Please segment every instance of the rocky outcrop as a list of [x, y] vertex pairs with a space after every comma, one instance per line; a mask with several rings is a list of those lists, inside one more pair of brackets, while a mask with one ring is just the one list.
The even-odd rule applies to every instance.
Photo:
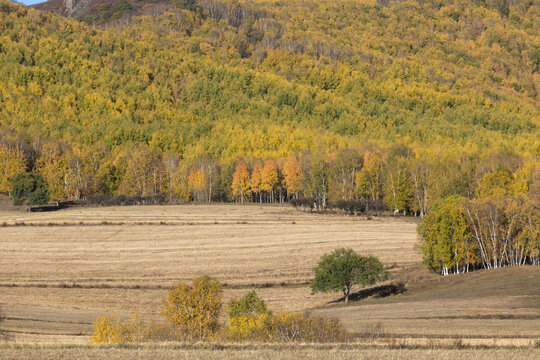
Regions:
[[92, 16], [94, 12], [102, 6], [110, 6], [116, 2], [111, 0], [50, 0], [43, 3], [32, 6], [37, 9], [54, 12], [68, 17], [77, 18], [88, 16]]

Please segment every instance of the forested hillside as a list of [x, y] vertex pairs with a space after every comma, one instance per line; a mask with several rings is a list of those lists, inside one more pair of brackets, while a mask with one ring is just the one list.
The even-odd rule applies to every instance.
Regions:
[[[372, 199], [386, 200], [390, 207], [424, 212], [440, 193], [427, 193], [420, 184], [420, 175], [439, 189], [452, 181], [468, 183], [457, 190], [443, 191], [468, 195], [476, 193], [471, 178], [478, 179], [501, 164], [527, 184], [532, 183], [540, 152], [540, 4], [536, 1], [486, 1], [476, 0], [387, 2], [361, 1], [231, 1], [227, 0], [125, 1], [124, 11], [113, 8], [110, 1], [88, 2], [78, 21], [0, 0], [0, 191], [10, 191], [9, 179], [22, 171], [42, 172], [50, 186], [52, 199], [74, 199], [97, 194], [169, 194], [169, 199], [234, 200], [231, 184], [238, 162], [242, 160], [249, 174], [269, 160], [275, 164], [278, 175], [267, 199], [278, 200], [275, 186], [287, 191], [283, 176], [285, 159], [293, 155], [302, 173], [325, 176], [321, 190], [304, 182], [288, 192], [338, 200], [356, 199], [369, 193]], [[396, 187], [401, 181], [409, 193], [402, 202], [413, 202], [413, 187], [417, 192], [416, 205], [396, 205]], [[380, 190], [357, 178], [361, 170], [377, 173]], [[327, 165], [310, 172], [309, 168], [320, 162]], [[191, 184], [199, 183], [205, 194], [198, 193]], [[469, 174], [455, 179], [460, 170]], [[431, 166], [413, 165], [427, 161]]]

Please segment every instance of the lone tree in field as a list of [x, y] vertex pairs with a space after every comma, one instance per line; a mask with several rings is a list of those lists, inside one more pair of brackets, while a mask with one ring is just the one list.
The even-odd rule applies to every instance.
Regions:
[[45, 205], [49, 202], [50, 196], [46, 180], [41, 174], [29, 174], [23, 173], [16, 176], [11, 180], [12, 184], [12, 188], [11, 195], [13, 199], [14, 205], [24, 205], [25, 203], [28, 205]]
[[380, 281], [384, 281], [388, 278], [388, 274], [380, 260], [372, 256], [362, 256], [354, 252], [352, 249], [340, 248], [329, 254], [323, 255], [317, 266], [314, 268], [315, 276], [314, 280], [311, 284], [312, 294], [319, 292], [326, 292], [342, 291], [344, 295], [344, 300], [347, 304], [351, 289], [355, 285], [367, 286], [372, 285]]

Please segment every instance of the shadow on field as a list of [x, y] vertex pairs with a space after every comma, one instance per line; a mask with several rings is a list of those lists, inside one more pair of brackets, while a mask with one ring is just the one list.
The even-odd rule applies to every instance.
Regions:
[[[380, 298], [403, 293], [407, 290], [403, 283], [396, 284], [391, 284], [365, 289], [358, 292], [352, 293], [349, 296], [349, 301], [357, 301], [365, 299], [372, 297]], [[344, 301], [344, 297], [342, 297], [339, 299], [329, 303], [339, 303]]]

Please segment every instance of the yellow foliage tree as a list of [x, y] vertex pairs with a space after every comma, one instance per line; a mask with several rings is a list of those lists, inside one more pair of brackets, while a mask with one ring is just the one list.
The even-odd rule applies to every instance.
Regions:
[[178, 163], [178, 166], [174, 172], [172, 177], [170, 186], [173, 194], [175, 198], [181, 201], [185, 201], [185, 202], [189, 201], [190, 191], [188, 181], [189, 169], [183, 161], [182, 161]]
[[165, 317], [172, 328], [176, 329], [179, 337], [183, 341], [206, 340], [216, 334], [220, 328], [219, 317], [222, 305], [222, 298], [223, 294], [220, 282], [216, 280], [213, 280], [206, 276], [201, 276], [193, 280], [191, 286], [180, 282], [174, 287], [170, 288], [168, 298], [164, 303], [164, 309], [161, 314]]
[[166, 172], [160, 158], [159, 154], [149, 149], [144, 145], [137, 145], [132, 148], [123, 181], [122, 186], [123, 191], [128, 195], [154, 195], [160, 192], [165, 188], [166, 178]]
[[58, 144], [52, 143], [48, 143], [43, 146], [41, 154], [37, 162], [37, 169], [45, 178], [49, 187], [51, 200], [58, 200], [66, 198], [66, 191], [69, 178], [68, 175], [68, 171], [67, 156], [63, 148]]
[[203, 202], [207, 200], [205, 194], [206, 187], [206, 183], [207, 183], [205, 174], [203, 170], [193, 167], [190, 172], [188, 180], [188, 185], [189, 191], [195, 201]]
[[23, 154], [20, 150], [16, 149], [10, 149], [4, 144], [0, 144], [0, 192], [10, 192], [12, 187], [10, 180], [15, 176], [20, 173], [24, 173], [26, 171], [26, 167]]
[[121, 318], [115, 315], [111, 316], [103, 316], [97, 319], [94, 323], [94, 332], [89, 342], [93, 344], [112, 343], [129, 343], [142, 341], [143, 326], [141, 318], [135, 313], [130, 321], [122, 321]]
[[262, 175], [262, 167], [260, 163], [256, 162], [253, 168], [252, 174], [251, 177], [251, 190], [253, 194], [259, 195], [259, 199], [261, 203], [262, 201], [261, 187]]
[[261, 182], [260, 189], [270, 194], [270, 201], [274, 203], [274, 191], [278, 184], [278, 171], [276, 163], [272, 160], [267, 160], [262, 170], [261, 175]]

